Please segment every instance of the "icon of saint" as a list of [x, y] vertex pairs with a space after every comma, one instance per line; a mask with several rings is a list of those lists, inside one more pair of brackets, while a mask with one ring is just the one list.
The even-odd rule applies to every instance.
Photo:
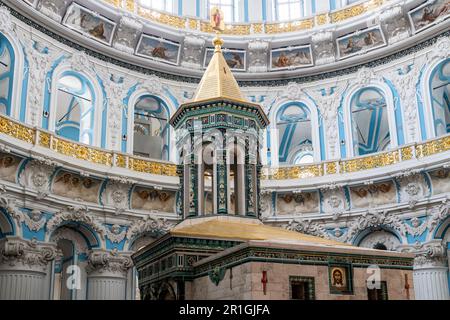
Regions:
[[225, 25], [223, 19], [223, 12], [217, 7], [215, 7], [211, 9], [210, 20], [211, 25], [214, 30], [221, 32], [225, 30]]

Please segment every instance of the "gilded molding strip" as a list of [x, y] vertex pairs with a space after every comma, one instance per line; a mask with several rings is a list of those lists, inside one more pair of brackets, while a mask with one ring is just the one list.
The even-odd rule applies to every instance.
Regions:
[[[61, 138], [49, 132], [29, 127], [6, 116], [0, 114], [0, 133], [30, 144], [52, 150], [63, 155], [101, 165], [117, 167], [150, 174], [177, 177], [177, 165], [175, 164], [144, 159], [121, 153], [99, 149]], [[407, 146], [403, 146], [395, 150], [347, 160], [323, 162], [318, 164], [299, 166], [290, 166], [275, 168], [263, 168], [261, 172], [261, 178], [265, 180], [279, 180], [312, 178], [336, 174], [358, 172], [387, 166], [412, 159], [418, 159], [445, 152], [450, 151], [450, 134], [430, 141]]]
[[429, 141], [419, 145], [417, 145], [416, 150], [416, 156], [417, 158], [421, 158], [440, 153], [450, 150], [450, 136], [446, 136], [446, 137], [439, 138], [435, 140]]
[[25, 142], [32, 144], [34, 144], [36, 135], [34, 129], [25, 126], [19, 123], [14, 122], [7, 118], [2, 116], [0, 119], [0, 132]]
[[[333, 12], [323, 13], [304, 19], [286, 22], [266, 23], [249, 23], [227, 24], [225, 28], [224, 34], [241, 36], [255, 34], [275, 34], [293, 32], [312, 29], [317, 26], [341, 22], [361, 15], [377, 8], [384, 4], [389, 0], [370, 0], [363, 3], [341, 9]], [[184, 29], [199, 30], [206, 33], [215, 33], [207, 21], [190, 17], [184, 18], [177, 15], [173, 15], [144, 7], [139, 4], [139, 2], [132, 0], [102, 0], [112, 6], [132, 13], [136, 13], [140, 17], [178, 29]]]
[[52, 150], [60, 154], [73, 158], [107, 166], [113, 166], [128, 169], [135, 171], [148, 173], [167, 176], [176, 176], [176, 164], [165, 163], [152, 160], [138, 159], [132, 156], [91, 147], [61, 138], [48, 132], [29, 127], [6, 116], [0, 115], [0, 133], [4, 134], [30, 144], [35, 145]]

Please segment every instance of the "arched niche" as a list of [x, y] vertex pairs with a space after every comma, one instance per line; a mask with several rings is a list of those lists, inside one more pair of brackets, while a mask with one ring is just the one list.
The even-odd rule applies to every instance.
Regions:
[[84, 300], [87, 295], [87, 290], [89, 290], [87, 283], [88, 279], [87, 271], [88, 263], [88, 257], [91, 249], [99, 246], [97, 236], [94, 231], [87, 226], [83, 224], [72, 222], [66, 222], [57, 227], [50, 236], [50, 241], [56, 243], [58, 251], [58, 256], [55, 262], [53, 273], [53, 299], [58, 300]]
[[345, 136], [344, 140], [346, 157], [361, 156], [383, 151], [397, 147], [399, 145], [393, 95], [390, 89], [386, 85], [379, 83], [373, 83], [366, 86], [360, 85], [349, 88], [348, 93], [344, 99], [343, 104], [343, 121]]
[[136, 108], [142, 100], [142, 98], [152, 99], [157, 102], [164, 117], [168, 121], [164, 127], [164, 137], [162, 143], [164, 147], [164, 160], [171, 161], [176, 161], [176, 145], [174, 129], [170, 125], [168, 122], [171, 116], [176, 110], [175, 105], [163, 95], [151, 93], [144, 87], [137, 85], [130, 92], [128, 97], [123, 100], [128, 110], [124, 110], [124, 114], [122, 128], [122, 133], [126, 140], [122, 145], [122, 151], [133, 154], [134, 144], [135, 118]]
[[296, 101], [288, 100], [283, 100], [278, 102], [277, 107], [273, 108], [270, 113], [270, 152], [272, 165], [295, 164], [304, 164], [321, 161], [321, 147], [319, 121], [317, 109], [313, 104], [305, 100]]
[[55, 110], [56, 114], [55, 123], [55, 133], [58, 135], [67, 139], [91, 145], [94, 140], [93, 133], [94, 135], [95, 104], [96, 98], [93, 87], [87, 78], [81, 74], [69, 71], [65, 71], [57, 81], [57, 105]]
[[169, 122], [169, 110], [163, 101], [157, 97], [150, 95], [141, 95], [134, 106], [134, 111], [133, 115], [134, 119], [133, 134], [133, 154], [136, 155], [161, 160], [168, 160], [169, 158], [170, 127]]
[[17, 41], [17, 37], [6, 34], [0, 33], [0, 113], [10, 116], [17, 119], [21, 117], [23, 103], [21, 94], [22, 90], [26, 90], [23, 88], [24, 66], [24, 60], [22, 47]]
[[[48, 120], [43, 119], [44, 129], [47, 125], [49, 130], [55, 132], [65, 138], [94, 146], [100, 147], [105, 137], [102, 137], [103, 127], [103, 123], [104, 95], [96, 75], [92, 71], [88, 70], [81, 72], [72, 70], [69, 60], [59, 64], [52, 73], [50, 96], [46, 98], [47, 107], [44, 107], [44, 115]], [[78, 141], [76, 138], [79, 133]]]
[[426, 86], [423, 88], [425, 92], [425, 110], [424, 115], [426, 122], [426, 130], [428, 138], [432, 138], [447, 135], [450, 131], [450, 58], [431, 64], [425, 74], [425, 82]]

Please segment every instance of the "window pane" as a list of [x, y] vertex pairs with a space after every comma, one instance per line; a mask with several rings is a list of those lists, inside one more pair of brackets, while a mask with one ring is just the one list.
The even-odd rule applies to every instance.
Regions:
[[143, 6], [149, 8], [156, 9], [154, 10], [166, 11], [172, 13], [173, 13], [173, 1], [171, 0], [139, 0], [139, 3]]
[[291, 3], [290, 8], [290, 20], [297, 19], [301, 17], [301, 10], [300, 3], [294, 2], [296, 3]]
[[289, 12], [289, 5], [287, 4], [280, 4], [278, 7], [278, 19], [281, 20], [289, 20], [290, 17]]

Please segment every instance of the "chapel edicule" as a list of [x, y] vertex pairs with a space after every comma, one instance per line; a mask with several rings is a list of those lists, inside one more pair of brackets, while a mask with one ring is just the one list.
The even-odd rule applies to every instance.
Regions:
[[[407, 299], [411, 298], [413, 255], [355, 247], [342, 243], [276, 227], [264, 225], [260, 219], [260, 144], [263, 131], [270, 122], [259, 104], [247, 102], [222, 53], [223, 40], [217, 34], [213, 42], [215, 50], [192, 101], [181, 105], [170, 121], [177, 133], [177, 147], [180, 158], [178, 169], [182, 199], [179, 205], [182, 221], [170, 231], [134, 254], [133, 259], [137, 268], [142, 299], [306, 299], [357, 299], [380, 298]], [[367, 286], [368, 268], [379, 276], [375, 286]], [[212, 14], [212, 26], [220, 32], [222, 21]]]

